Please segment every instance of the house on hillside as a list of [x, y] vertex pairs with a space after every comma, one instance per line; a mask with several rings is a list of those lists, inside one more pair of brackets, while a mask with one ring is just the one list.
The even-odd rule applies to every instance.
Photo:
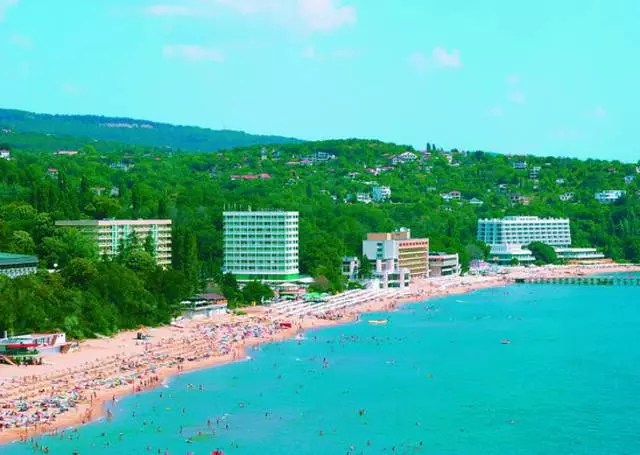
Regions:
[[534, 180], [538, 180], [539, 178], [539, 174], [541, 170], [541, 167], [539, 166], [534, 166], [536, 167], [532, 167], [529, 171], [529, 179]]
[[611, 203], [615, 202], [626, 194], [626, 191], [622, 190], [604, 190], [606, 191], [599, 192], [595, 194], [595, 199], [602, 204]]
[[59, 151], [55, 152], [55, 155], [60, 156], [73, 156], [78, 154], [79, 152], [75, 150], [57, 150]]
[[627, 175], [629, 176], [625, 176], [624, 179], [625, 184], [629, 184], [635, 181], [636, 177], [633, 175]]
[[440, 195], [445, 201], [460, 200], [462, 196], [460, 191], [455, 190], [447, 193], [441, 193]]
[[318, 161], [328, 161], [336, 159], [336, 155], [327, 152], [321, 151], [317, 151], [315, 154], [315, 160]]
[[368, 193], [357, 193], [356, 196], [356, 201], [359, 202], [367, 204], [371, 203], [372, 201], [371, 195]]
[[58, 169], [54, 168], [48, 168], [47, 171], [47, 175], [52, 178], [56, 178], [57, 179], [59, 175], [59, 173]]
[[515, 170], [526, 170], [527, 168], [527, 161], [525, 160], [517, 160], [519, 161], [514, 161], [512, 165]]
[[265, 173], [261, 173], [261, 174], [254, 175], [250, 174], [246, 175], [231, 175], [230, 178], [232, 181], [241, 180], [266, 180], [271, 178], [270, 174]]
[[390, 199], [391, 195], [391, 188], [387, 186], [374, 186], [372, 189], [372, 197], [373, 201], [377, 202], [381, 202]]
[[567, 202], [572, 201], [574, 197], [574, 193], [572, 192], [568, 192], [561, 194], [559, 197], [562, 202]]
[[512, 204], [518, 204], [522, 205], [527, 206], [531, 203], [529, 198], [519, 194], [512, 194], [510, 197]]
[[7, 149], [0, 149], [0, 159], [9, 160], [11, 159], [11, 154], [9, 150]]
[[476, 206], [481, 206], [485, 203], [481, 200], [476, 198], [473, 198], [469, 200], [469, 205]]
[[565, 183], [565, 179], [563, 178], [558, 178], [555, 180], [556, 184], [561, 185], [563, 185]]
[[109, 164], [110, 169], [118, 170], [126, 172], [130, 170], [134, 165], [124, 161], [121, 161], [117, 162], [113, 162]]
[[417, 159], [417, 155], [411, 152], [408, 151], [392, 157], [391, 160], [392, 164], [396, 165], [401, 164], [403, 164], [415, 161]]

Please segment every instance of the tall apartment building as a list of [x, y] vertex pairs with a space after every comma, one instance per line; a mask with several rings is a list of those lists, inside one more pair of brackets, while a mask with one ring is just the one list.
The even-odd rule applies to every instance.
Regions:
[[427, 277], [429, 274], [429, 266], [428, 262], [429, 254], [429, 239], [411, 239], [411, 230], [403, 228], [391, 233], [369, 233], [366, 240], [363, 241], [363, 255], [375, 264], [375, 272], [381, 272], [388, 271], [388, 272], [408, 270], [412, 277]]
[[118, 255], [134, 233], [140, 243], [144, 243], [145, 239], [150, 236], [153, 240], [157, 265], [165, 267], [171, 264], [171, 220], [107, 220], [70, 220], [56, 221], [56, 226], [60, 227], [75, 228], [95, 239], [97, 243], [99, 255], [112, 257]]
[[489, 245], [505, 244], [518, 245], [527, 245], [534, 241], [538, 241], [556, 247], [569, 247], [571, 244], [570, 223], [569, 219], [541, 218], [534, 216], [510, 216], [500, 219], [478, 219], [477, 239]]
[[274, 282], [295, 280], [299, 278], [298, 262], [299, 258], [299, 235], [298, 231], [299, 217], [299, 212], [273, 211], [229, 211], [223, 213], [224, 229], [224, 272], [233, 273], [238, 281], [248, 281], [257, 280]]

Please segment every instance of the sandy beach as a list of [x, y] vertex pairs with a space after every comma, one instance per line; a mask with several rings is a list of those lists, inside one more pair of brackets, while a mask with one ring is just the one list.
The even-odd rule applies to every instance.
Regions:
[[[97, 419], [105, 415], [105, 403], [127, 394], [136, 393], [156, 387], [169, 377], [189, 371], [246, 359], [246, 348], [259, 344], [287, 339], [304, 330], [350, 322], [365, 313], [392, 310], [401, 304], [426, 300], [430, 298], [463, 293], [485, 288], [505, 286], [514, 283], [517, 278], [551, 278], [580, 276], [584, 275], [640, 271], [640, 266], [611, 264], [596, 266], [553, 266], [530, 268], [511, 268], [508, 274], [485, 276], [445, 277], [417, 281], [407, 288], [333, 312], [330, 317], [306, 314], [287, 317], [266, 307], [249, 308], [244, 316], [229, 314], [211, 319], [199, 319], [162, 327], [142, 330], [149, 337], [145, 340], [136, 340], [137, 331], [123, 332], [114, 337], [83, 341], [79, 350], [67, 354], [43, 356], [44, 364], [39, 366], [0, 366], [0, 443], [26, 439], [40, 434], [53, 432]], [[283, 327], [280, 322], [291, 322], [291, 327]]]

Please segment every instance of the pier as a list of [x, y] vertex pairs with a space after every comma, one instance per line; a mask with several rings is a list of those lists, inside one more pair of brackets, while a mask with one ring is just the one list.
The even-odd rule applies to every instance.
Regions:
[[640, 278], [608, 277], [566, 277], [564, 278], [516, 278], [514, 283], [523, 284], [542, 284], [565, 285], [580, 285], [603, 286], [640, 286]]

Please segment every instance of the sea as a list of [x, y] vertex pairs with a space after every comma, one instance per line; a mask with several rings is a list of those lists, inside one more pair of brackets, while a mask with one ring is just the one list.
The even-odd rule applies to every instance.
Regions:
[[[640, 454], [640, 286], [513, 285], [406, 305], [394, 312], [364, 315], [359, 322], [306, 332], [303, 337], [253, 348], [245, 361], [176, 376], [158, 389], [123, 398], [109, 406], [114, 417], [66, 431], [62, 436], [44, 436], [36, 440], [53, 454], [85, 455], [128, 454], [210, 455], [214, 450], [233, 455], [482, 454], [599, 454]], [[40, 452], [29, 444], [15, 443], [0, 447], [1, 455], [26, 455]], [[388, 319], [387, 324], [369, 324], [371, 320]]]

